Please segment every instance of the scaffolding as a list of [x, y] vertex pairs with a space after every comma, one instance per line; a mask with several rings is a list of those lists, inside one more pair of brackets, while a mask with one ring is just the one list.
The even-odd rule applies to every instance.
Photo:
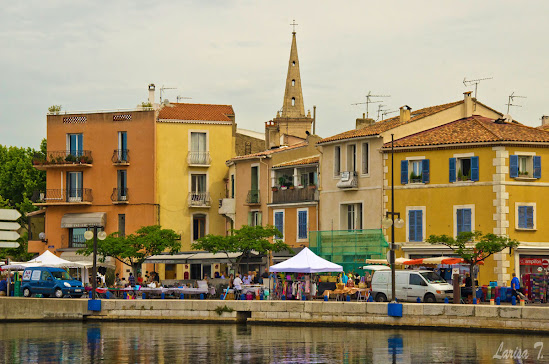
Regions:
[[344, 272], [351, 272], [360, 273], [359, 267], [364, 265], [366, 259], [384, 259], [389, 245], [385, 239], [381, 229], [368, 229], [364, 230], [345, 230], [309, 231], [309, 247], [314, 253], [327, 260], [343, 266]]

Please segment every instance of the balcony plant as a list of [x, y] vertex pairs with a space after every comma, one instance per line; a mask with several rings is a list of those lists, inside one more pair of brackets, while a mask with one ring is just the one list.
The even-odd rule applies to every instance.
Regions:
[[272, 189], [273, 192], [277, 192], [278, 191], [278, 187], [277, 186], [273, 186]]
[[311, 182], [310, 184], [309, 182], [308, 188], [311, 189], [316, 189], [316, 185], [315, 184]]
[[519, 171], [518, 174], [520, 176], [527, 177], [529, 174], [529, 172], [527, 171]]
[[420, 174], [416, 175], [416, 174], [412, 172], [410, 177], [410, 181], [413, 183], [422, 182], [422, 174]]
[[77, 157], [75, 155], [69, 154], [65, 157], [65, 161], [69, 163], [73, 163], [77, 162]]

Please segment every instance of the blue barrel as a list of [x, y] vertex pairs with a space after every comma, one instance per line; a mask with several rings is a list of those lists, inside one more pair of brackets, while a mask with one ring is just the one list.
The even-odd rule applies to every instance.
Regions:
[[421, 298], [419, 297], [417, 297], [416, 301], [417, 303], [421, 303]]
[[328, 301], [328, 296], [326, 295], [324, 295], [324, 301]]
[[161, 299], [165, 299], [165, 294], [163, 291], [161, 294]]
[[445, 297], [444, 302], [444, 303], [448, 304], [449, 302], [449, 301], [448, 297]]
[[367, 301], [368, 302], [374, 302], [373, 296], [371, 295], [370, 295]]
[[496, 305], [500, 305], [501, 300], [500, 297], [496, 297]]
[[241, 294], [240, 296], [240, 300], [246, 300], [246, 295], [245, 294]]
[[473, 304], [477, 304], [477, 298], [473, 298]]
[[146, 294], [144, 293], [142, 293], [142, 299], [146, 299]]
[[281, 299], [284, 300], [286, 300], [286, 296], [284, 295], [282, 295]]
[[183, 300], [184, 299], [184, 295], [182, 292], [180, 295], [180, 299]]
[[123, 292], [123, 299], [127, 299], [127, 292]]
[[512, 296], [511, 300], [511, 304], [514, 305], [516, 305], [517, 301], [516, 303], [516, 296]]
[[200, 294], [200, 300], [203, 300], [204, 298], [204, 294]]
[[351, 298], [351, 296], [349, 295], [346, 296], [346, 301], [349, 302], [350, 302]]

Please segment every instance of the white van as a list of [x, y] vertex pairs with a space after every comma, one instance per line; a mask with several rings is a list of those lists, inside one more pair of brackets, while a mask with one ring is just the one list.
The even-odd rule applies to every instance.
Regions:
[[[451, 301], [453, 297], [453, 286], [449, 284], [441, 277], [433, 271], [425, 270], [397, 270], [395, 273], [395, 294], [398, 301], [403, 301], [416, 302], [418, 297], [424, 302], [442, 302], [446, 297]], [[376, 302], [384, 302], [391, 298], [392, 294], [391, 275], [391, 270], [381, 270], [375, 272], [372, 278], [372, 296]]]

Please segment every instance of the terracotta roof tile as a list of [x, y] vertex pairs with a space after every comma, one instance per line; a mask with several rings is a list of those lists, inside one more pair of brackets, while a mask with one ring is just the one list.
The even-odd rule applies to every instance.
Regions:
[[549, 124], [545, 124], [547, 125], [542, 125], [537, 127], [537, 129], [544, 130], [549, 130]]
[[400, 115], [392, 118], [381, 121], [360, 129], [354, 129], [329, 137], [322, 139], [318, 144], [334, 141], [353, 138], [376, 135], [399, 126], [419, 120], [426, 117], [448, 109], [455, 106], [462, 104], [463, 100], [460, 101], [428, 107], [411, 112], [411, 117], [409, 121], [405, 122], [400, 122]]
[[313, 157], [309, 157], [283, 163], [273, 166], [273, 168], [284, 167], [292, 166], [305, 165], [319, 163], [320, 158], [319, 156], [315, 156]]
[[231, 159], [231, 161], [241, 160], [245, 159], [258, 158], [264, 156], [270, 155], [276, 153], [285, 151], [301, 147], [307, 146], [309, 144], [306, 142], [302, 142], [289, 146], [285, 146], [271, 149], [256, 153], [246, 155], [238, 156], [234, 158]]
[[158, 117], [159, 120], [174, 120], [197, 121], [224, 121], [229, 122], [233, 121], [227, 116], [234, 115], [234, 111], [231, 105], [196, 104], [180, 103], [172, 103], [166, 106], [165, 106], [160, 109]]
[[[394, 147], [412, 147], [472, 143], [510, 142], [549, 143], [549, 132], [535, 128], [523, 125], [517, 122], [509, 122], [499, 121], [497, 122], [493, 119], [476, 115], [471, 116], [473, 117], [464, 118], [424, 131], [404, 137], [394, 141]], [[384, 144], [384, 148], [390, 148], [391, 142]]]

